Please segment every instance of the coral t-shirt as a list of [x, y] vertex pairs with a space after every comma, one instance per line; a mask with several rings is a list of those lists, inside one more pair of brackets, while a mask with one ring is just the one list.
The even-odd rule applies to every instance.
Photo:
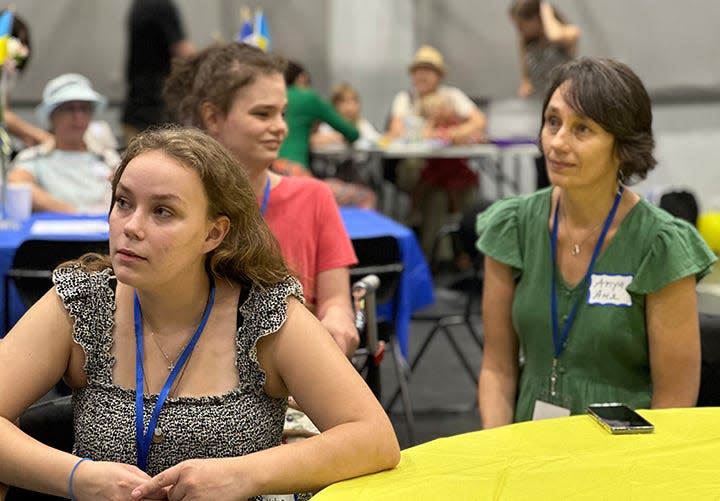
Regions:
[[280, 244], [285, 259], [292, 272], [297, 275], [302, 284], [306, 301], [315, 305], [316, 297], [316, 274], [333, 269], [352, 266], [358, 262], [350, 239], [346, 230], [332, 192], [323, 182], [312, 178], [282, 177], [280, 182], [271, 190], [267, 208], [264, 218]]

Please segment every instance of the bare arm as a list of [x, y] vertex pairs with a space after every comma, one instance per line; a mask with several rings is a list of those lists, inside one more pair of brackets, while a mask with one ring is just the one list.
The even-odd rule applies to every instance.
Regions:
[[650, 360], [650, 367], [653, 385], [652, 408], [677, 407], [687, 407], [696, 405], [699, 388], [701, 356], [696, 293], [694, 275], [677, 281], [648, 296], [646, 306], [646, 315]]
[[512, 327], [511, 310], [515, 287], [510, 267], [486, 256], [483, 292], [483, 321], [485, 341], [483, 358], [479, 381], [479, 405], [482, 424], [485, 429], [512, 423], [514, 414], [518, 377], [518, 362], [519, 346], [517, 336]]
[[393, 115], [390, 120], [389, 126], [386, 135], [388, 138], [393, 139], [404, 136], [405, 130], [402, 117], [397, 116]]
[[[84, 381], [84, 354], [79, 346], [72, 341], [72, 321], [54, 289], [44, 295], [21, 319], [0, 344], [0, 416], [0, 482], [61, 497], [66, 496], [69, 473], [80, 458], [42, 444], [21, 431], [14, 423], [23, 411], [45, 394], [67, 373], [73, 381]], [[73, 486], [78, 498], [87, 499], [127, 498], [131, 490], [150, 477], [133, 465], [105, 462], [83, 462], [75, 472]], [[0, 500], [4, 496], [0, 483]]]
[[49, 132], [35, 126], [24, 120], [10, 110], [6, 110], [4, 116], [8, 132], [13, 135], [19, 138], [28, 146], [34, 146], [49, 140], [53, 137]]
[[530, 79], [529, 74], [527, 58], [527, 51], [524, 40], [520, 36], [519, 41], [519, 51], [521, 70], [521, 82], [518, 91], [518, 95], [521, 97], [527, 97], [533, 94], [534, 88]]
[[570, 24], [563, 24], [557, 17], [552, 6], [548, 2], [544, 1], [540, 5], [540, 15], [545, 35], [550, 42], [563, 46], [569, 51], [571, 56], [574, 56], [577, 43], [580, 35], [580, 31], [578, 27]]
[[25, 170], [21, 166], [8, 173], [8, 183], [27, 183], [32, 184], [32, 208], [34, 212], [43, 211], [66, 213], [72, 213], [76, 212], [75, 207], [52, 196], [45, 190], [38, 186], [34, 177], [29, 171]]
[[454, 144], [461, 144], [471, 142], [475, 143], [485, 141], [486, 139], [486, 128], [487, 122], [484, 114], [479, 109], [474, 108], [470, 113], [465, 121], [451, 130], [451, 137]]
[[0, 401], [0, 463], [4, 465], [0, 470], [0, 482], [65, 496], [67, 476], [76, 458], [69, 454], [44, 446], [23, 433], [13, 424], [23, 411], [48, 391], [63, 375], [69, 364], [71, 349], [71, 321], [55, 292], [51, 290], [26, 313], [0, 344], [0, 393], [3, 397]]
[[351, 301], [349, 268], [336, 268], [322, 272], [317, 275], [317, 302], [316, 315], [325, 328], [329, 331], [335, 341], [348, 358], [355, 352], [359, 343], [359, 335], [354, 323], [354, 318]]
[[277, 334], [262, 339], [258, 347], [258, 356], [268, 375], [267, 391], [273, 395], [292, 394], [304, 410], [321, 431], [320, 435], [298, 442], [261, 451], [241, 457], [225, 459], [185, 461], [158, 475], [135, 491], [132, 495], [137, 499], [149, 493], [158, 493], [163, 486], [174, 485], [169, 494], [176, 489], [190, 497], [199, 496], [217, 501], [244, 498], [261, 493], [281, 493], [314, 491], [336, 481], [393, 467], [399, 462], [399, 446], [390, 422], [377, 400], [314, 316], [294, 300], [289, 300], [288, 320]]

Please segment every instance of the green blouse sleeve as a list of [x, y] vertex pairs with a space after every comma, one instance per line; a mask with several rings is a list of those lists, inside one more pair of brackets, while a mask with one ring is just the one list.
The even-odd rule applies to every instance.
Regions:
[[695, 275], [697, 282], [710, 272], [710, 267], [717, 259], [694, 227], [685, 221], [675, 218], [665, 221], [660, 225], [648, 252], [640, 264], [634, 280], [628, 287], [628, 291], [640, 294], [646, 294], [655, 292], [672, 283], [682, 278]]
[[476, 244], [477, 249], [484, 254], [517, 270], [522, 269], [522, 257], [520, 251], [519, 214], [521, 198], [515, 197], [497, 201], [486, 210], [478, 215], [476, 222], [476, 230], [478, 237]]

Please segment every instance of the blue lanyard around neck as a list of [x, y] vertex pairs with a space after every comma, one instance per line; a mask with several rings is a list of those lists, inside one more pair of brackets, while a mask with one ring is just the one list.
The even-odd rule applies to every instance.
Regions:
[[[560, 206], [559, 197], [555, 209], [551, 240], [552, 277], [551, 275], [551, 308], [554, 350], [554, 359], [557, 360], [563, 351], [576, 315], [580, 299], [583, 294], [576, 296], [570, 312], [563, 326], [562, 333], [560, 333], [557, 310], [557, 285], [556, 281], [557, 267], [557, 260], [558, 218]], [[591, 259], [584, 277], [582, 281], [583, 286], [587, 287], [596, 260], [601, 250], [608, 231], [616, 214], [621, 198], [624, 187], [619, 185], [618, 191], [615, 197], [613, 204], [605, 221], [602, 231], [594, 249]]]
[[214, 303], [215, 291], [214, 280], [210, 277], [210, 290], [206, 306], [199, 324], [195, 332], [180, 356], [176, 364], [169, 374], [159, 395], [145, 433], [143, 432], [144, 404], [144, 390], [143, 386], [144, 378], [143, 357], [144, 359], [142, 314], [137, 292], [134, 296], [134, 317], [136, 344], [136, 399], [135, 414], [137, 457], [137, 465], [141, 470], [146, 471], [151, 440], [156, 428], [159, 415], [162, 407], [179, 373], [189, 358], [206, 324]]
[[268, 175], [264, 190], [263, 198], [261, 204], [260, 211], [262, 216], [264, 217], [269, 203], [269, 198], [270, 194], [271, 184], [270, 176]]

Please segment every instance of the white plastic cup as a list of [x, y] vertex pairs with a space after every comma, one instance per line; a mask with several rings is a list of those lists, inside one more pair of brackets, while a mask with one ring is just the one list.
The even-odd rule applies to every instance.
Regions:
[[18, 222], [22, 222], [28, 219], [32, 212], [32, 185], [28, 183], [12, 183], [7, 185], [6, 199], [5, 203], [6, 215], [8, 219]]

